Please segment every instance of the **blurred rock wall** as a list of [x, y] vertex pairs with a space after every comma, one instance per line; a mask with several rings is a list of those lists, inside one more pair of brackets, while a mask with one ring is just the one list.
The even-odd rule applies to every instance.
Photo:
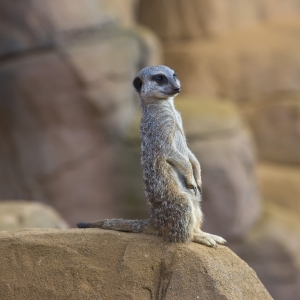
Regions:
[[117, 202], [122, 197], [120, 168], [118, 139], [135, 114], [137, 106], [132, 85], [132, 80], [139, 69], [146, 65], [156, 63], [158, 48], [156, 38], [149, 31], [135, 27], [134, 12], [136, 1], [132, 0], [117, 1], [105, 0], [44, 0], [28, 0], [24, 1], [1, 1], [0, 7], [0, 199], [27, 199], [40, 201], [54, 206], [72, 226], [80, 220], [94, 220], [118, 215]]
[[[229, 245], [252, 265], [275, 299], [295, 300], [300, 298], [300, 268], [296, 242], [288, 242], [296, 239], [300, 240], [299, 204], [300, 200], [299, 180], [300, 176], [300, 7], [300, 0], [275, 1], [255, 0], [232, 0], [218, 1], [193, 0], [189, 1], [177, 0], [145, 0], [140, 2], [138, 18], [141, 23], [149, 27], [162, 39], [165, 63], [176, 70], [182, 82], [183, 92], [186, 96], [192, 96], [200, 101], [208, 98], [217, 103], [234, 103], [237, 107], [242, 120], [251, 130], [259, 160], [256, 169], [258, 181], [266, 204], [260, 219], [256, 219], [256, 226], [243, 233], [244, 242], [232, 241]], [[232, 171], [230, 167], [238, 170], [235, 164], [228, 160], [228, 166], [225, 173], [219, 168], [214, 177], [203, 167], [203, 181], [204, 187], [214, 178], [215, 193], [212, 201], [207, 190], [203, 203], [204, 213], [210, 230], [229, 232], [230, 225], [226, 228], [220, 229], [220, 219], [228, 219], [228, 210], [234, 210], [236, 206], [229, 202], [225, 204], [220, 192], [221, 183]], [[207, 155], [198, 155], [203, 166], [217, 152], [216, 158], [222, 156], [225, 150], [220, 139]], [[251, 196], [246, 201], [247, 189], [243, 189], [245, 196], [236, 194], [240, 204], [245, 201], [244, 214], [253, 214]], [[235, 185], [235, 191], [241, 189], [244, 181], [242, 177]], [[251, 148], [239, 140], [240, 151]], [[241, 210], [236, 210], [234, 215], [240, 216], [244, 215]], [[233, 155], [237, 161], [239, 155]]]

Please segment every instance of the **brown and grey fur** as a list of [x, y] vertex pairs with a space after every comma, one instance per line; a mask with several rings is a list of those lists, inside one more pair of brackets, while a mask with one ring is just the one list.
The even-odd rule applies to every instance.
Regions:
[[115, 219], [105, 220], [93, 223], [78, 223], [79, 228], [99, 228], [130, 232], [140, 232], [162, 236], [168, 241], [175, 242], [195, 242], [215, 247], [226, 242], [223, 238], [202, 232], [200, 228], [202, 224], [203, 217], [200, 205], [201, 199], [201, 172], [199, 163], [187, 145], [180, 115], [176, 110], [173, 102], [174, 98], [180, 91], [180, 83], [174, 71], [165, 66], [157, 66], [143, 68], [137, 75], [133, 83], [140, 100], [142, 112], [142, 116], [140, 128], [141, 144], [141, 161], [143, 168], [143, 176], [145, 193], [150, 207], [150, 218], [146, 220], [131, 220]]

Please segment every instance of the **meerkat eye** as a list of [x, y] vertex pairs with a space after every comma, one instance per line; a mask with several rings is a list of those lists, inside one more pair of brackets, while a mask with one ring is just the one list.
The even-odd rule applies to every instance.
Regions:
[[152, 79], [158, 83], [160, 84], [167, 83], [167, 79], [164, 75], [160, 74], [158, 75], [153, 76], [153, 77]]

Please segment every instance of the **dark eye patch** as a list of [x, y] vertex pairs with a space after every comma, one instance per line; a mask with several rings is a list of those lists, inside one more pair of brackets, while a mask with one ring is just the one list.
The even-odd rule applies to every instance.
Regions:
[[161, 74], [157, 74], [157, 75], [152, 76], [152, 80], [156, 81], [158, 84], [164, 84], [168, 82], [168, 81], [165, 75]]

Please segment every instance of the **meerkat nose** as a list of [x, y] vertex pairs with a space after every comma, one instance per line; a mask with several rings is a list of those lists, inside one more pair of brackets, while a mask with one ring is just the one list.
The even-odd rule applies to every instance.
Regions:
[[180, 92], [180, 89], [181, 88], [178, 87], [174, 88], [174, 90], [177, 94], [178, 93]]

